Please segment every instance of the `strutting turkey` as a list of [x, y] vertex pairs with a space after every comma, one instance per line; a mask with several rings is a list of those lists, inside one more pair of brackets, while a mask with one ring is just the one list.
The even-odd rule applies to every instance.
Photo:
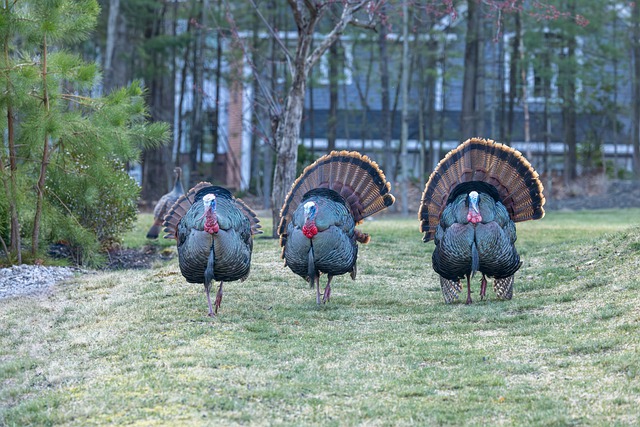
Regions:
[[182, 171], [180, 167], [174, 168], [175, 179], [173, 188], [170, 192], [163, 195], [156, 204], [154, 210], [154, 221], [147, 234], [146, 237], [150, 239], [157, 239], [159, 235], [163, 222], [165, 216], [169, 210], [178, 199], [184, 192], [181, 180]]
[[322, 300], [323, 304], [329, 301], [331, 290], [331, 281], [334, 276], [350, 273], [352, 279], [356, 279], [357, 242], [368, 243], [371, 237], [355, 228], [363, 219], [383, 210], [393, 204], [396, 198], [390, 193], [390, 186], [378, 165], [367, 157], [355, 152], [333, 151], [307, 167], [294, 183], [283, 204], [278, 232], [285, 265], [316, 288], [316, 302], [320, 305], [320, 274], [325, 273], [328, 277]]
[[[165, 231], [169, 233], [163, 237], [176, 239], [180, 269], [182, 274], [189, 283], [204, 283], [209, 310], [208, 316], [215, 316], [221, 304], [223, 292], [223, 282], [233, 281], [246, 279], [249, 273], [253, 244], [253, 235], [262, 233], [261, 226], [255, 212], [240, 199], [235, 199], [228, 190], [202, 181], [179, 198], [169, 211], [164, 220]], [[220, 282], [213, 309], [210, 297], [211, 280]]]
[[488, 276], [494, 278], [494, 290], [499, 298], [509, 300], [513, 294], [514, 273], [521, 267], [521, 261], [515, 247], [516, 233], [515, 222], [538, 219], [544, 216], [544, 202], [543, 187], [537, 173], [520, 152], [510, 147], [490, 140], [475, 138], [466, 141], [448, 153], [439, 163], [431, 175], [423, 193], [419, 213], [424, 243], [434, 239], [436, 247], [432, 256], [433, 269], [440, 275], [440, 282], [445, 302], [449, 303], [458, 298], [458, 294], [461, 290], [460, 279], [467, 277], [467, 305], [472, 302], [470, 281], [476, 272], [482, 273], [480, 296], [484, 300]]

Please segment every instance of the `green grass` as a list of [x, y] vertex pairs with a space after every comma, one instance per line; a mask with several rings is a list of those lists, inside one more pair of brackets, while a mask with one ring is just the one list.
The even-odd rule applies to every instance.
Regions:
[[[357, 281], [344, 276], [335, 277], [331, 303], [317, 308], [313, 290], [283, 265], [277, 240], [257, 237], [249, 280], [226, 284], [224, 300], [218, 318], [208, 319], [202, 286], [187, 284], [179, 273], [176, 260], [151, 270], [89, 274], [59, 286], [52, 296], [0, 300], [0, 425], [324, 425], [638, 425], [640, 386], [640, 283], [637, 273], [640, 263], [640, 209], [584, 212], [550, 212], [544, 220], [518, 224], [518, 246], [524, 263], [516, 277], [514, 300], [501, 302], [488, 290], [488, 301], [479, 301], [476, 279], [473, 305], [444, 304], [430, 258], [434, 243], [422, 244], [417, 221], [387, 217], [365, 222], [361, 229], [372, 234], [372, 243], [360, 247]], [[135, 246], [134, 235], [126, 241]]]
[[158, 239], [147, 239], [146, 236], [147, 232], [153, 223], [153, 213], [140, 213], [138, 216], [138, 220], [135, 224], [132, 230], [124, 234], [123, 239], [123, 245], [129, 248], [140, 248], [148, 245], [162, 247], [171, 247], [175, 246], [175, 241], [171, 239], [164, 239], [163, 237], [165, 233], [162, 229]]

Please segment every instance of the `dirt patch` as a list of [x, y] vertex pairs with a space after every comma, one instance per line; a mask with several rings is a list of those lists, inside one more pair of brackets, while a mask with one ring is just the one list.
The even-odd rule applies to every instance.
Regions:
[[155, 262], [165, 262], [169, 261], [175, 257], [177, 252], [172, 248], [161, 248], [152, 245], [148, 245], [140, 249], [125, 249], [121, 248], [112, 250], [108, 252], [108, 262], [102, 269], [109, 270], [140, 269], [150, 268]]
[[547, 200], [547, 209], [556, 210], [606, 209], [640, 207], [640, 187], [639, 182], [618, 180], [606, 181], [595, 181], [581, 187], [575, 189], [559, 187], [565, 191], [558, 191], [558, 195], [553, 200]]
[[[106, 263], [98, 269], [103, 270], [147, 269], [145, 268], [151, 268], [154, 263], [159, 262], [166, 262], [176, 257], [176, 251], [174, 247], [162, 247], [155, 245], [145, 245], [143, 248], [135, 249], [116, 247], [108, 251], [106, 255]], [[77, 260], [69, 246], [59, 243], [54, 244], [49, 247], [48, 255], [53, 258], [60, 259], [67, 259], [73, 265], [77, 265]]]

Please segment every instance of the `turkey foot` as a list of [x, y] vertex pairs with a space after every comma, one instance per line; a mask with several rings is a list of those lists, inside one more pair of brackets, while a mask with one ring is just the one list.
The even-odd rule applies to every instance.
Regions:
[[484, 300], [486, 292], [487, 282], [485, 275], [483, 273], [481, 281], [481, 286], [480, 293], [481, 301]]
[[218, 310], [220, 307], [223, 295], [222, 282], [220, 282], [220, 283], [217, 294], [216, 293], [215, 306], [215, 312], [213, 313], [217, 314]]

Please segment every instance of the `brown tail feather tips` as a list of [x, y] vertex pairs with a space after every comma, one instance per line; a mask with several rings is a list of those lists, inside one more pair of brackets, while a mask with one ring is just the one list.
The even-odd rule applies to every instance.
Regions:
[[329, 188], [339, 193], [345, 200], [349, 206], [353, 217], [356, 224], [360, 223], [363, 219], [389, 207], [395, 202], [395, 198], [390, 192], [390, 184], [386, 179], [384, 173], [375, 162], [366, 156], [354, 151], [332, 151], [331, 153], [320, 158], [305, 168], [302, 174], [295, 181], [285, 199], [280, 213], [281, 219], [278, 229], [278, 233], [281, 237], [280, 244], [284, 246], [286, 239], [285, 233], [288, 222], [305, 194], [312, 189], [321, 188]]
[[419, 211], [419, 218], [425, 242], [433, 239], [442, 212], [450, 196], [458, 185], [471, 182], [483, 182], [495, 187], [500, 200], [505, 206], [512, 220], [516, 222], [543, 218], [545, 200], [542, 184], [537, 173], [527, 159], [516, 149], [487, 139], [471, 138], [450, 151], [439, 163], [431, 175], [423, 193]]

